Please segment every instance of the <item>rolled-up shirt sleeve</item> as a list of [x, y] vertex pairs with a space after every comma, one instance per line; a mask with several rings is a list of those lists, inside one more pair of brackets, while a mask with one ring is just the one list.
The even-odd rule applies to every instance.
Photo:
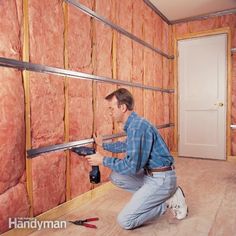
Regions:
[[123, 142], [119, 141], [117, 142], [107, 143], [103, 143], [102, 147], [104, 148], [102, 149], [115, 153], [122, 153], [126, 152], [127, 148], [127, 146], [126, 141]]

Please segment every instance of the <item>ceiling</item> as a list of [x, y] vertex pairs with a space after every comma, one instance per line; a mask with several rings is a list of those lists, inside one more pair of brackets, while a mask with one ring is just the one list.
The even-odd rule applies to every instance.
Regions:
[[183, 0], [148, 0], [170, 21], [176, 21], [191, 17], [206, 15], [213, 13], [229, 10], [235, 9], [236, 11], [236, 0]]

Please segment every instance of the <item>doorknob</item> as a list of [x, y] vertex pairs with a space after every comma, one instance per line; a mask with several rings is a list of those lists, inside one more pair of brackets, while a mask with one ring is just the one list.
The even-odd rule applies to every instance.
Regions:
[[224, 104], [221, 102], [213, 104], [216, 105], [220, 107], [223, 107]]

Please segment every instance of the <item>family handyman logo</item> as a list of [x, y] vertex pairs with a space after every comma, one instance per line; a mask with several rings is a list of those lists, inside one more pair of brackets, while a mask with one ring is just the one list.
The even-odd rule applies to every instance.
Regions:
[[38, 219], [34, 218], [9, 218], [9, 230], [10, 228], [23, 229], [35, 229], [39, 230], [48, 228], [53, 229], [61, 229], [66, 228], [66, 221], [49, 220], [47, 221], [39, 221]]

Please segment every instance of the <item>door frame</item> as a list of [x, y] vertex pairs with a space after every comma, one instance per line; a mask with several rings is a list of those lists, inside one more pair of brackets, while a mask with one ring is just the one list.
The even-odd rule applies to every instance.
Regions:
[[232, 74], [231, 70], [232, 72], [231, 66], [232, 68], [231, 57], [231, 31], [229, 27], [224, 27], [226, 28], [220, 28], [212, 30], [198, 32], [186, 34], [182, 36], [178, 37], [175, 36], [174, 43], [174, 85], [175, 89], [174, 98], [174, 124], [175, 122], [174, 131], [174, 145], [175, 149], [174, 152], [178, 153], [179, 131], [178, 123], [179, 119], [178, 117], [179, 111], [178, 109], [179, 105], [179, 97], [178, 74], [178, 42], [179, 40], [188, 39], [199, 37], [211, 36], [212, 35], [226, 34], [227, 36], [227, 57], [226, 55], [227, 62], [227, 66], [226, 87], [227, 85], [226, 94], [226, 99], [227, 103], [226, 112], [226, 160], [228, 160], [228, 157], [231, 156], [231, 130], [230, 126], [231, 122], [231, 110], [232, 104], [231, 100], [232, 96], [231, 94]]

